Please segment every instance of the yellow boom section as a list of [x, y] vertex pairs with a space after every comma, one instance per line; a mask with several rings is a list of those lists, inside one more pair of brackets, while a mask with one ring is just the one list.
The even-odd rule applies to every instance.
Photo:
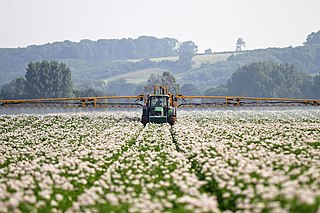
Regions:
[[110, 107], [115, 108], [138, 108], [143, 106], [144, 95], [139, 95], [137, 96], [110, 96], [92, 97], [70, 98], [55, 98], [33, 99], [11, 100], [0, 100], [1, 106], [6, 107], [66, 107], [64, 108], [73, 107], [85, 107], [102, 108], [106, 108]]
[[195, 108], [218, 107], [239, 107], [254, 106], [252, 107], [261, 106], [316, 106], [320, 106], [320, 100], [310, 99], [302, 99], [280, 98], [260, 98], [252, 97], [230, 96], [191, 96], [177, 95], [176, 98], [177, 99], [176, 106], [180, 108]]
[[[260, 98], [252, 97], [230, 96], [193, 96], [175, 95], [170, 94], [170, 106], [174, 106], [180, 108], [203, 108], [216, 107], [214, 108], [223, 107], [244, 107], [275, 106], [320, 106], [320, 100], [312, 99], [302, 99], [280, 98]], [[77, 108], [81, 107], [102, 108], [142, 108], [146, 103], [147, 99], [145, 95], [140, 95], [136, 96], [110, 96], [92, 97], [70, 98], [55, 98], [33, 99], [11, 100], [0, 100], [0, 107], [50, 107]]]

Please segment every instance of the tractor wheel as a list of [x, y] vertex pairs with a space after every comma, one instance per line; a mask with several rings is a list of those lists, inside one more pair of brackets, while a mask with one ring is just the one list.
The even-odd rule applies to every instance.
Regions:
[[174, 115], [170, 115], [169, 117], [169, 121], [168, 121], [170, 125], [174, 125], [174, 124], [176, 121], [176, 116]]
[[142, 117], [141, 122], [142, 122], [145, 127], [146, 125], [149, 121], [149, 119], [148, 115], [142, 115]]

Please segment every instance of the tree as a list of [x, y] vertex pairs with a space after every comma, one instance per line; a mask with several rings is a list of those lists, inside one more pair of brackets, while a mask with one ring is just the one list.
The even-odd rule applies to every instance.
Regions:
[[177, 62], [177, 64], [180, 69], [189, 69], [191, 68], [193, 63], [192, 60], [193, 56], [197, 53], [198, 49], [198, 46], [192, 41], [186, 41], [188, 42], [183, 42], [180, 46], [178, 52], [179, 58]]
[[220, 85], [222, 86], [215, 87], [211, 87], [206, 90], [204, 94], [204, 95], [209, 96], [227, 96], [228, 94], [228, 87], [227, 89], [226, 85]]
[[205, 54], [212, 54], [213, 53], [211, 49], [206, 49], [205, 52]]
[[179, 84], [176, 83], [176, 80], [174, 76], [169, 72], [163, 72], [162, 75], [157, 75], [151, 74], [147, 82], [147, 85], [144, 90], [145, 93], [152, 93], [154, 85], [156, 85], [167, 86], [170, 93], [176, 94], [180, 92]]
[[181, 94], [186, 95], [192, 95], [190, 96], [196, 95], [200, 95], [200, 93], [199, 89], [196, 85], [192, 84], [185, 84], [181, 87], [180, 92], [181, 90]]
[[320, 45], [320, 29], [319, 31], [315, 33], [316, 32], [313, 32], [307, 36], [306, 42], [302, 43], [306, 46], [307, 45]]
[[181, 43], [178, 50], [178, 54], [179, 56], [190, 55], [192, 56], [196, 54], [198, 50], [198, 46], [192, 41], [187, 41], [182, 43]]
[[106, 89], [107, 93], [112, 93], [118, 95], [138, 95], [134, 93], [136, 91], [136, 87], [137, 87], [135, 84], [127, 82], [127, 80], [123, 78], [119, 78], [121, 79], [116, 79], [107, 83]]
[[49, 62], [44, 60], [44, 61], [34, 63], [32, 62], [28, 63], [27, 71], [25, 75], [26, 83], [26, 93], [28, 97], [32, 98], [65, 97], [70, 97], [72, 93], [71, 70], [63, 63], [59, 63], [56, 61], [51, 61]]
[[236, 44], [236, 51], [242, 51], [242, 47], [246, 47], [246, 42], [242, 39], [244, 38], [238, 38]]
[[319, 74], [314, 77], [314, 81], [312, 90], [314, 94], [314, 97], [318, 99], [320, 99], [320, 74]]
[[308, 76], [297, 69], [296, 66], [288, 64], [279, 64], [271, 62], [255, 62], [250, 64], [240, 67], [231, 77], [227, 84], [228, 88], [228, 92], [232, 95], [243, 96], [270, 97], [294, 97], [296, 98], [305, 96], [302, 89]]
[[75, 97], [97, 97], [102, 96], [104, 95], [102, 91], [101, 90], [97, 90], [92, 88], [87, 88], [82, 90], [78, 89], [73, 90], [73, 93]]
[[4, 99], [22, 99], [26, 97], [25, 89], [26, 83], [26, 82], [25, 78], [21, 77], [18, 78], [2, 86], [1, 89], [0, 96]]

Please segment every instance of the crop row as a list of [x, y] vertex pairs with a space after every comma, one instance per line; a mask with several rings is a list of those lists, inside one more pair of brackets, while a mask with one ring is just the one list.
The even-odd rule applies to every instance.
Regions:
[[104, 211], [114, 209], [133, 212], [160, 212], [174, 209], [182, 211], [207, 211], [217, 212], [217, 202], [215, 196], [211, 196], [207, 193], [203, 193], [199, 190], [204, 183], [198, 180], [197, 176], [192, 171], [191, 166], [186, 158], [176, 150], [176, 147], [172, 140], [169, 125], [163, 125], [149, 124], [141, 133], [129, 149], [115, 162], [111, 165], [108, 169], [94, 185], [78, 198], [78, 202], [75, 202], [71, 211], [83, 211], [87, 210], [91, 211], [95, 210]]
[[18, 210], [31, 211], [35, 209], [48, 212], [68, 209], [77, 198], [86, 188], [90, 188], [95, 180], [100, 178], [104, 171], [126, 151], [131, 142], [136, 138], [143, 127], [134, 117], [123, 114], [110, 114], [101, 116], [82, 115], [30, 116], [0, 116], [0, 149], [2, 154], [0, 158], [0, 212], [14, 211]]
[[33, 116], [0, 116], [0, 165], [0, 212], [31, 212], [35, 211], [46, 212], [182, 212], [218, 212], [222, 211], [259, 212], [318, 212], [320, 204], [320, 113], [315, 110], [269, 111], [207, 111], [179, 112], [179, 121], [172, 127], [166, 124], [148, 124], [145, 128], [139, 121], [139, 112], [112, 112], [96, 114], [86, 114]]
[[315, 111], [262, 112], [245, 111], [238, 112], [215, 112], [206, 114], [202, 113], [184, 114], [182, 119], [174, 127], [174, 137], [180, 150], [184, 153], [192, 163], [200, 180], [205, 180], [206, 184], [202, 187], [203, 191], [217, 196], [219, 207], [222, 210], [257, 212], [271, 211], [276, 212], [316, 212], [320, 205], [320, 113]]

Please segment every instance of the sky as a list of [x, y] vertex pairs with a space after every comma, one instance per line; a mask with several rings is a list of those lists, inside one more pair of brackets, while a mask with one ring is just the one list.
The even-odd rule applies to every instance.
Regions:
[[0, 48], [15, 47], [25, 47], [29, 45], [36, 45], [68, 40], [78, 42], [83, 39], [97, 40], [102, 39], [136, 38], [142, 35], [153, 36], [160, 38], [166, 37], [175, 38], [182, 42], [191, 40], [197, 44], [200, 52], [210, 48], [215, 52], [235, 50], [235, 43], [238, 38], [243, 38], [247, 44], [246, 49], [255, 49], [271, 47], [301, 46], [310, 32], [316, 32], [320, 30], [320, 0], [0, 0]]

